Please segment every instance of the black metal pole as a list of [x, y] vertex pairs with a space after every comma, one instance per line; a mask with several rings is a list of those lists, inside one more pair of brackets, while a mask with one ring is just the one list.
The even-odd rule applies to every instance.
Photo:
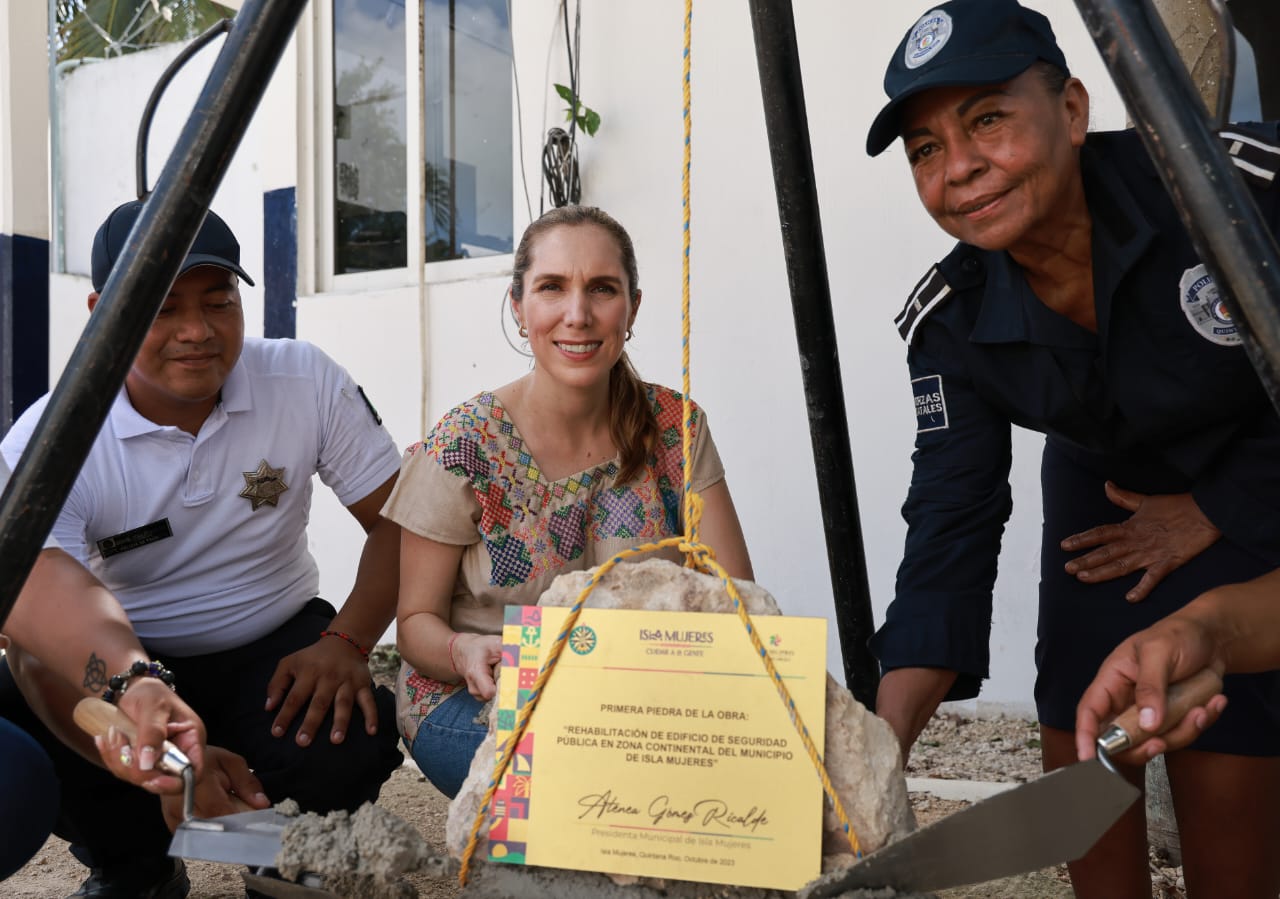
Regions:
[[1233, 166], [1221, 141], [1210, 131], [1204, 106], [1173, 46], [1164, 25], [1147, 0], [1076, 0], [1077, 7], [1105, 62], [1190, 236], [1239, 328], [1245, 348], [1273, 405], [1280, 411], [1280, 254], [1270, 230]]
[[211, 201], [304, 8], [306, 0], [246, 0], [151, 196], [146, 202], [94, 312], [0, 500], [0, 630], [10, 611], [21, 587], [77, 475], [144, 338], [208, 210]]
[[835, 331], [792, 6], [790, 0], [751, 0], [750, 8], [783, 242], [803, 379], [835, 607], [847, 685], [860, 702], [873, 708], [879, 679], [878, 666], [867, 646], [874, 627]]

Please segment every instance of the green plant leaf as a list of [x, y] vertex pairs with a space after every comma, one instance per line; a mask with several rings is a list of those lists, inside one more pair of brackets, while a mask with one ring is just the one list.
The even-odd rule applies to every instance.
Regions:
[[556, 83], [553, 86], [560, 97], [566, 102], [571, 104], [574, 103], [574, 98], [572, 90], [568, 87], [562, 84]]
[[583, 126], [589, 136], [594, 136], [599, 128], [601, 122], [601, 118], [599, 114], [593, 110], [588, 109], [585, 116]]

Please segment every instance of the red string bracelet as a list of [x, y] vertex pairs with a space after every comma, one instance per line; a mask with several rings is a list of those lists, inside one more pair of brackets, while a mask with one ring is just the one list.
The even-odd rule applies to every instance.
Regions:
[[323, 630], [320, 635], [321, 637], [330, 636], [339, 638], [345, 641], [358, 650], [367, 661], [369, 656], [369, 650], [365, 649], [355, 638], [348, 634], [340, 631], [332, 630]]
[[454, 660], [453, 649], [454, 643], [461, 633], [455, 631], [448, 642], [448, 651], [451, 667], [454, 673], [459, 673]]

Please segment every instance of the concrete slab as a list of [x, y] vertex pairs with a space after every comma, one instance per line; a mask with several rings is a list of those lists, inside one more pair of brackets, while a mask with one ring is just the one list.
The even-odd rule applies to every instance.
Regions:
[[929, 778], [916, 778], [908, 777], [906, 780], [909, 793], [927, 793], [941, 799], [977, 802], [1018, 786], [1018, 783], [999, 783], [965, 780], [956, 780]]

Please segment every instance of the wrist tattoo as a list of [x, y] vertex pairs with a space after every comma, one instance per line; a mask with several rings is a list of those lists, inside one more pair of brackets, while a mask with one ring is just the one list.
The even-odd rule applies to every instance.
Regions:
[[98, 658], [95, 653], [91, 653], [89, 660], [86, 666], [83, 687], [95, 693], [100, 693], [107, 685], [106, 665], [104, 660]]

